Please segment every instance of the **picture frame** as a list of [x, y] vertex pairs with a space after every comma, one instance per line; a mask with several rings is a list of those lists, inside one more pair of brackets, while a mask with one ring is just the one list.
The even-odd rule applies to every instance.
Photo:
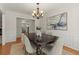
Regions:
[[47, 29], [50, 30], [67, 30], [67, 12], [65, 12], [63, 13], [49, 17], [47, 21]]

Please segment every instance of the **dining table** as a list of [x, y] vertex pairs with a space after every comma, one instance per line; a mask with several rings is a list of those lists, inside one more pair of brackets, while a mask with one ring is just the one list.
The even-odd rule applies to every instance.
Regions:
[[[42, 51], [42, 49], [48, 46], [50, 46], [50, 44], [52, 44], [56, 41], [58, 37], [56, 36], [49, 35], [45, 34], [42, 34], [41, 38], [38, 34], [38, 36], [36, 35], [32, 35], [34, 36], [30, 39], [32, 43], [36, 46], [36, 54], [39, 55], [46, 55], [46, 53]], [[51, 47], [53, 47], [52, 45]], [[29, 37], [30, 37], [30, 36], [29, 35]]]

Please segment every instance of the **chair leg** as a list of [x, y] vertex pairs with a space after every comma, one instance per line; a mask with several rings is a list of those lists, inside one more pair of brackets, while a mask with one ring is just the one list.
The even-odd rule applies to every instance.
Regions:
[[28, 53], [26, 50], [25, 44], [23, 47], [24, 53], [26, 56]]
[[25, 55], [29, 55], [29, 54], [25, 49]]
[[23, 49], [25, 53], [23, 54], [28, 55], [36, 55], [36, 51], [35, 53], [30, 53], [26, 51], [26, 47], [24, 45]]
[[25, 49], [25, 55], [36, 55], [36, 53], [28, 53]]

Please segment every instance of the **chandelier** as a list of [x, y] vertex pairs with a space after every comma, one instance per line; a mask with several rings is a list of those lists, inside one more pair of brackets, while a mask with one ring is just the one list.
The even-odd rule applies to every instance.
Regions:
[[39, 3], [36, 3], [37, 7], [35, 11], [34, 9], [32, 13], [33, 18], [37, 18], [38, 19], [42, 17], [43, 17], [43, 11], [40, 11], [39, 8]]

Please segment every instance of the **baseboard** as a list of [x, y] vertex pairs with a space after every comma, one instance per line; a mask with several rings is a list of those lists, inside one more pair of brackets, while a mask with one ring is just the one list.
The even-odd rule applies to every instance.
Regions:
[[16, 42], [18, 39], [21, 39], [21, 36], [20, 36], [16, 38]]
[[79, 51], [76, 50], [72, 48], [65, 46], [64, 45], [63, 49], [73, 54], [74, 55], [79, 55]]
[[6, 45], [4, 44], [6, 43], [2, 43], [2, 46]]
[[8, 42], [3, 45], [3, 46], [7, 44], [11, 44], [19, 42], [21, 42], [21, 37], [17, 37], [15, 41]]

